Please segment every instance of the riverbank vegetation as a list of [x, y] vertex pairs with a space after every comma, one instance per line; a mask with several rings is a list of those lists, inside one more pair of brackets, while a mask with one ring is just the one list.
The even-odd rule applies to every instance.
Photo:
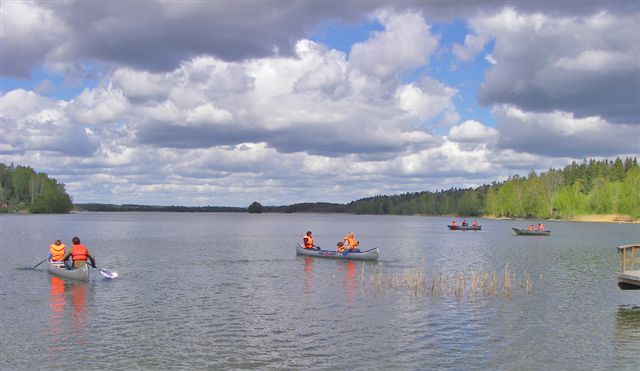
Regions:
[[[445, 215], [469, 217], [519, 218], [613, 221], [630, 222], [640, 220], [640, 169], [636, 157], [623, 159], [607, 160], [585, 160], [580, 163], [574, 162], [560, 170], [552, 169], [539, 174], [533, 171], [526, 176], [515, 175], [504, 181], [467, 189], [452, 188], [447, 190], [417, 192], [386, 196], [382, 195], [361, 199], [345, 204], [320, 202], [275, 206], [264, 206], [256, 201], [246, 208], [236, 207], [204, 206], [203, 207], [94, 204], [75, 204], [76, 210], [83, 211], [159, 211], [182, 212], [236, 212], [267, 213], [271, 212], [292, 213], [299, 212], [414, 215]], [[2, 165], [2, 185], [0, 201], [7, 205], [9, 210], [24, 209], [34, 212], [67, 212], [68, 205], [65, 201], [64, 185], [48, 179], [44, 173], [37, 174], [30, 168]]]
[[53, 213], [68, 213], [73, 207], [72, 200], [65, 190], [65, 185], [52, 178], [43, 172], [38, 173], [29, 167], [0, 164], [0, 212], [7, 212]]
[[592, 159], [581, 163], [574, 162], [561, 170], [552, 169], [539, 174], [533, 171], [526, 177], [515, 175], [503, 182], [497, 182], [475, 188], [461, 189], [454, 188], [433, 192], [419, 192], [388, 196], [377, 196], [358, 200], [345, 205], [338, 204], [308, 203], [275, 207], [264, 207], [263, 212], [339, 212], [360, 214], [437, 215], [456, 215], [472, 217], [525, 218], [578, 220], [587, 215], [611, 215], [612, 221], [628, 221], [637, 220], [640, 216], [640, 169], [636, 158], [616, 159], [612, 161]]

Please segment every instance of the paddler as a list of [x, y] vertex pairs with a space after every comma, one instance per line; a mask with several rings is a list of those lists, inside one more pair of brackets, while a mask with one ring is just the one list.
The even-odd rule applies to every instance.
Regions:
[[305, 236], [303, 236], [303, 246], [305, 249], [309, 249], [320, 250], [320, 247], [315, 245], [313, 237], [311, 231], [307, 231]]
[[67, 250], [66, 254], [64, 256], [63, 260], [66, 261], [71, 257], [73, 260], [73, 268], [77, 268], [84, 267], [87, 263], [87, 259], [89, 259], [93, 267], [96, 267], [95, 259], [86, 246], [82, 244], [78, 237], [73, 237], [72, 242], [73, 243], [72, 248]]
[[66, 246], [59, 240], [55, 240], [55, 242], [50, 245], [50, 250], [49, 259], [50, 263], [57, 265], [62, 266], [64, 265], [64, 261], [65, 251]]

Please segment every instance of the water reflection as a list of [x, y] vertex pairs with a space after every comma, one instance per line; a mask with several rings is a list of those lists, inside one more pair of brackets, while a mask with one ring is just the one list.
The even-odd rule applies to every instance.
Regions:
[[616, 369], [633, 369], [640, 365], [640, 360], [638, 356], [640, 353], [640, 307], [636, 306], [624, 305], [618, 308], [616, 319], [616, 337], [617, 341], [616, 352]]
[[64, 310], [66, 301], [65, 294], [65, 281], [59, 277], [50, 276], [50, 285], [48, 305], [50, 309], [49, 324], [49, 328], [51, 339], [49, 350], [53, 352], [60, 349], [60, 344], [64, 344]]
[[[85, 338], [87, 319], [87, 283], [82, 282], [66, 281], [60, 277], [50, 276], [49, 296], [48, 300], [49, 310], [49, 325], [48, 329], [50, 341], [48, 349], [51, 354], [52, 367], [63, 367], [62, 360], [56, 358], [56, 353], [65, 350], [72, 344], [85, 344], [86, 338]], [[67, 331], [71, 326], [73, 333], [71, 334]], [[67, 321], [70, 320], [71, 324]]]
[[351, 305], [355, 303], [356, 288], [357, 284], [356, 280], [357, 265], [354, 261], [338, 261], [338, 279], [345, 289], [348, 300]]
[[315, 259], [316, 258], [310, 257], [305, 257], [304, 260], [304, 292], [307, 294], [312, 292], [313, 290], [313, 263]]
[[77, 344], [85, 344], [85, 332], [87, 320], [87, 307], [86, 303], [87, 293], [87, 284], [79, 282], [70, 282], [68, 285], [72, 311], [72, 320], [74, 331], [74, 339]]

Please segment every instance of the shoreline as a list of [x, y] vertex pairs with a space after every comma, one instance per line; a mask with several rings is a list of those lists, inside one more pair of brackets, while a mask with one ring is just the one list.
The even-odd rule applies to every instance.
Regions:
[[640, 219], [635, 219], [628, 215], [612, 214], [589, 214], [587, 215], [580, 215], [565, 219], [552, 219], [530, 218], [513, 218], [503, 217], [483, 216], [484, 218], [498, 220], [534, 220], [557, 221], [575, 222], [596, 223], [606, 223], [629, 224], [640, 224]]

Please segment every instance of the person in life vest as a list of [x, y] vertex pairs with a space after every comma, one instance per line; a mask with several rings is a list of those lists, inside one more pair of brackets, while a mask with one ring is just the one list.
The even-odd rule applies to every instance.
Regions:
[[67, 250], [63, 259], [66, 262], [69, 258], [73, 258], [73, 268], [79, 268], [85, 266], [87, 263], [87, 259], [89, 259], [93, 267], [96, 267], [95, 259], [86, 246], [82, 244], [78, 237], [73, 237], [72, 242], [73, 244], [71, 248]]
[[320, 247], [315, 245], [313, 237], [311, 231], [307, 231], [305, 236], [303, 236], [303, 247], [306, 249], [311, 249], [320, 250]]
[[534, 231], [534, 226], [532, 223], [528, 228], [529, 231]]
[[64, 265], [64, 260], [66, 245], [62, 244], [60, 240], [56, 240], [54, 243], [50, 244], [50, 248], [49, 261], [53, 264], [60, 265], [60, 266]]
[[478, 227], [479, 225], [478, 221], [476, 220], [474, 220], [472, 224], [473, 227]]
[[355, 239], [353, 232], [348, 232], [343, 239], [344, 244], [348, 246], [349, 250], [352, 252], [360, 252], [359, 248], [356, 247], [359, 245], [359, 241]]
[[337, 243], [336, 251], [339, 253], [343, 253], [343, 252], [347, 251], [348, 247], [342, 242], [341, 241]]
[[451, 226], [455, 226], [453, 227], [457, 226], [457, 224], [455, 220], [454, 219], [451, 223]]
[[544, 225], [541, 223], [539, 223], [538, 226], [538, 230], [540, 231], [544, 231]]
[[463, 219], [462, 224], [462, 226], [468, 226], [468, 224], [466, 220], [467, 219]]

